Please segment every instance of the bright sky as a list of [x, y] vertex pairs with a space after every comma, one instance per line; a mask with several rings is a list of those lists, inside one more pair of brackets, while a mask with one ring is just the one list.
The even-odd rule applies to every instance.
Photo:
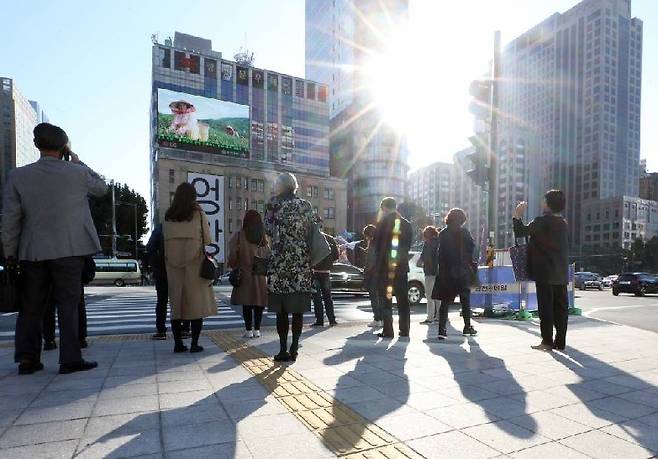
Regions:
[[[255, 53], [257, 66], [299, 76], [304, 76], [304, 0], [196, 0], [185, 2], [166, 0], [116, 0], [111, 2], [22, 0], [5, 3], [1, 8], [4, 21], [0, 36], [0, 75], [14, 78], [23, 95], [41, 103], [52, 122], [65, 128], [72, 140], [73, 149], [98, 172], [135, 188], [148, 199], [149, 181], [148, 144], [151, 62], [151, 33], [159, 33], [161, 41], [176, 30], [211, 39], [214, 48], [230, 58], [245, 43]], [[412, 39], [404, 46], [397, 45], [401, 55], [387, 68], [403, 76], [412, 89], [396, 87], [405, 97], [418, 100], [411, 107], [414, 117], [408, 132], [413, 169], [437, 160], [450, 161], [454, 153], [465, 146], [472, 131], [472, 118], [468, 111], [470, 81], [487, 69], [493, 30], [500, 29], [505, 43], [553, 13], [565, 11], [576, 4], [576, 0], [464, 0], [460, 2], [429, 0], [412, 0]], [[633, 0], [633, 14], [644, 21], [642, 116], [642, 157], [648, 158], [650, 170], [658, 170], [658, 31], [658, 2], [654, 0]]]

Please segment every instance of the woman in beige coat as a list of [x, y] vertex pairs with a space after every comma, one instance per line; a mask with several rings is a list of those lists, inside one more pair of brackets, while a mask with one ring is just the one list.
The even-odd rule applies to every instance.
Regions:
[[239, 286], [232, 289], [231, 304], [242, 305], [246, 331], [244, 335], [245, 338], [260, 338], [260, 327], [264, 308], [267, 304], [267, 293], [266, 274], [254, 274], [254, 261], [256, 256], [266, 262], [270, 252], [265, 235], [265, 229], [260, 214], [254, 210], [248, 210], [244, 216], [242, 230], [234, 235], [229, 244], [229, 254], [228, 263], [231, 268], [239, 268], [241, 272], [241, 281]]
[[191, 320], [192, 341], [190, 352], [200, 352], [204, 349], [197, 344], [203, 324], [203, 318], [217, 314], [217, 307], [211, 281], [200, 277], [202, 261], [206, 255], [205, 246], [211, 243], [209, 225], [205, 215], [196, 202], [196, 192], [192, 184], [182, 183], [177, 188], [171, 206], [166, 212], [163, 230], [165, 243], [165, 256], [168, 284], [168, 290], [171, 308], [171, 326], [175, 342], [174, 352], [184, 352], [188, 350], [181, 340], [182, 320]]

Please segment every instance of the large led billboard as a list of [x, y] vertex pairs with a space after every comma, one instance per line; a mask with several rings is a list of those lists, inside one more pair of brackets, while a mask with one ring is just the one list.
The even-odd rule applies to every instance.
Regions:
[[164, 147], [215, 153], [244, 158], [249, 157], [250, 127], [249, 106], [226, 101], [158, 88], [158, 143]]

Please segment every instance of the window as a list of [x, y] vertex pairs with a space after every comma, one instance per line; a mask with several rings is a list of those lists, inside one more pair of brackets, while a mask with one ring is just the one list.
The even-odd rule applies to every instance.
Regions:
[[233, 232], [233, 223], [232, 219], [228, 219], [228, 232], [231, 233]]
[[325, 208], [323, 211], [323, 218], [328, 219], [334, 219], [335, 217], [335, 208], [331, 207], [329, 208]]
[[324, 191], [324, 199], [329, 200], [335, 200], [335, 190], [331, 188], [325, 188]]
[[245, 211], [249, 209], [249, 202], [248, 198], [245, 198], [244, 201], [244, 209]]
[[233, 176], [229, 176], [228, 179], [228, 188], [231, 189], [233, 188], [234, 181], [234, 177]]
[[242, 185], [242, 178], [238, 176], [236, 176], [235, 179], [235, 188], [237, 189], [241, 189]]
[[316, 88], [314, 83], [307, 83], [307, 94], [306, 94], [308, 99], [315, 100], [316, 96], [315, 97]]
[[313, 186], [313, 198], [318, 198], [319, 196], [319, 188], [317, 186]]
[[174, 182], [175, 184], [175, 170], [173, 169], [169, 169], [169, 183], [173, 184]]
[[310, 186], [309, 185], [306, 189], [306, 196], [309, 198], [313, 197], [312, 196], [312, 187]]
[[264, 182], [263, 180], [259, 180], [258, 183], [258, 187], [257, 191], [260, 192], [264, 192]]
[[318, 100], [321, 102], [326, 102], [327, 96], [327, 87], [325, 86], [319, 86], [318, 89]]
[[249, 179], [246, 177], [244, 177], [244, 190], [248, 190], [249, 188]]
[[228, 208], [229, 210], [233, 210], [233, 202], [232, 198], [228, 198]]
[[258, 181], [255, 179], [251, 179], [251, 191], [253, 192], [258, 191]]

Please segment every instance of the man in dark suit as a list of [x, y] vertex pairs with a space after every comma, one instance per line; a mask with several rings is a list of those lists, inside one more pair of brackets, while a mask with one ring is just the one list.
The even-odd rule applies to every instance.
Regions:
[[89, 194], [100, 196], [105, 194], [107, 187], [103, 179], [79, 160], [78, 156], [68, 148], [68, 137], [61, 128], [47, 123], [41, 123], [34, 128], [34, 142], [42, 156], [37, 162], [12, 170], [5, 185], [2, 242], [6, 256], [13, 263], [20, 262], [22, 275], [22, 307], [17, 318], [15, 340], [15, 360], [19, 365], [19, 374], [31, 374], [44, 368], [40, 360], [42, 339], [42, 323], [50, 287], [58, 310], [60, 329], [60, 374], [94, 369], [98, 364], [83, 360], [80, 347], [78, 328], [78, 307], [82, 285], [83, 257], [100, 252], [100, 245], [87, 200]]
[[[568, 274], [568, 226], [566, 220], [559, 214], [565, 209], [565, 194], [559, 190], [550, 190], [545, 194], [544, 213], [525, 226], [521, 220], [527, 208], [527, 202], [520, 202], [516, 208], [513, 222], [515, 238], [529, 237], [528, 248], [528, 269], [530, 277], [535, 281], [536, 287], [542, 343], [532, 348], [548, 352], [553, 349], [561, 350], [565, 349], [568, 318], [568, 298], [567, 294]], [[553, 327], [557, 330], [553, 339]]]
[[408, 298], [408, 290], [409, 254], [413, 237], [413, 231], [410, 223], [398, 213], [396, 200], [390, 196], [382, 200], [380, 207], [382, 216], [377, 226], [374, 244], [377, 260], [375, 266], [376, 271], [374, 275], [383, 300], [382, 310], [383, 314], [383, 331], [379, 333], [380, 337], [393, 338], [392, 297], [396, 297], [398, 310], [399, 324], [399, 336], [404, 337], [409, 337], [410, 321], [410, 308]]

